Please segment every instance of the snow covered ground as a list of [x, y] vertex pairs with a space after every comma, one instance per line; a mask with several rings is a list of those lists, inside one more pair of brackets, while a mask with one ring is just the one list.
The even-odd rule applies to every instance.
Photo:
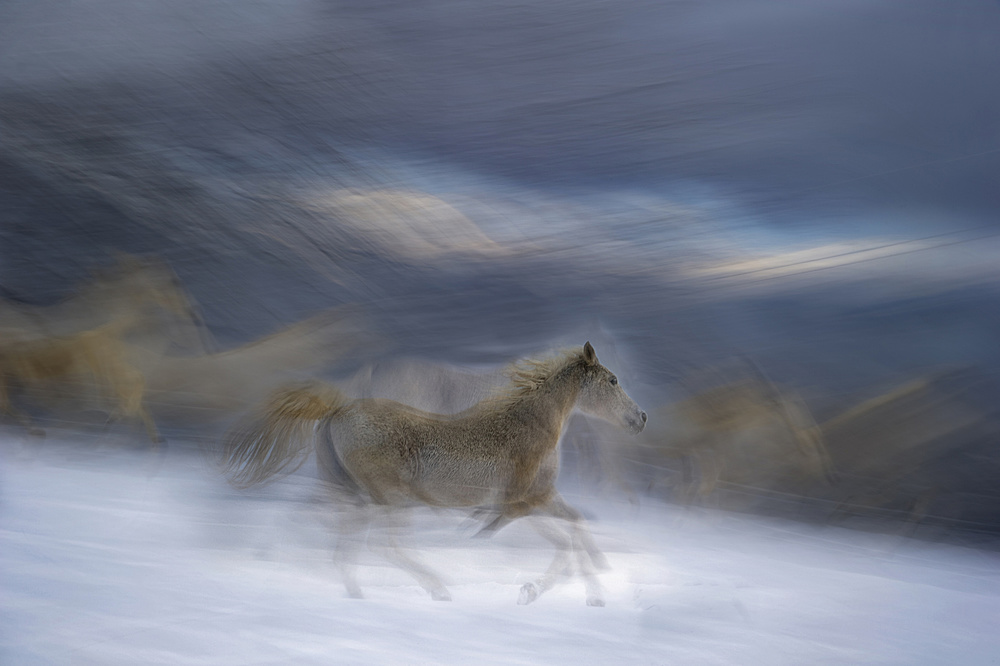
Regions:
[[528, 607], [515, 605], [520, 585], [542, 573], [553, 554], [529, 527], [516, 523], [489, 540], [471, 539], [460, 515], [419, 513], [408, 543], [449, 582], [453, 602], [434, 602], [404, 574], [367, 553], [360, 577], [367, 599], [346, 598], [330, 553], [334, 538], [321, 519], [328, 506], [314, 501], [309, 479], [287, 479], [254, 492], [230, 489], [204, 458], [175, 444], [163, 455], [112, 443], [79, 445], [53, 437], [40, 442], [8, 434], [0, 444], [0, 664], [621, 664], [996, 664], [1000, 655], [1000, 557], [992, 553], [703, 510], [687, 511], [652, 501], [637, 507], [609, 498], [588, 498], [567, 491], [568, 498], [592, 516], [592, 528], [613, 569], [602, 574], [607, 606], [587, 607], [579, 580], [560, 586]]

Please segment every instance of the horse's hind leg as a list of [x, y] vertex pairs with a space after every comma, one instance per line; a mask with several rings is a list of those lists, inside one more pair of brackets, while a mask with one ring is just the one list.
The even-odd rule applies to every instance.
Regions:
[[436, 574], [427, 567], [406, 553], [398, 544], [396, 540], [396, 532], [405, 528], [408, 524], [408, 515], [404, 509], [389, 507], [380, 507], [378, 518], [384, 554], [385, 558], [415, 578], [422, 588], [430, 594], [434, 600], [451, 601], [451, 596], [446, 587]]
[[357, 504], [353, 505], [345, 503], [343, 513], [339, 518], [337, 529], [337, 544], [334, 557], [336, 564], [340, 571], [348, 596], [354, 598], [362, 598], [363, 594], [357, 580], [356, 572], [357, 564], [357, 552], [360, 545], [366, 537], [368, 529], [372, 521], [373, 506]]

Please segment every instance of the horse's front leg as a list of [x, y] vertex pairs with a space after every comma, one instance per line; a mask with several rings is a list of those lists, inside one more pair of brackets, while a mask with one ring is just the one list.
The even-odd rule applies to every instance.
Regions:
[[[605, 556], [596, 546], [581, 514], [556, 493], [544, 504], [536, 508], [540, 519], [532, 522], [541, 535], [555, 545], [557, 553], [546, 574], [537, 580], [522, 587], [519, 604], [530, 603], [572, 572], [571, 567], [570, 549], [576, 554], [579, 571], [587, 589], [587, 604], [593, 606], [604, 606], [603, 589], [596, 577], [596, 568], [607, 569], [608, 565]], [[558, 519], [568, 525], [568, 529], [561, 529], [560, 524], [551, 519]]]
[[552, 498], [545, 508], [553, 517], [561, 519], [569, 524], [573, 542], [573, 547], [577, 557], [580, 574], [584, 581], [587, 591], [587, 604], [594, 606], [604, 606], [603, 589], [596, 576], [596, 570], [606, 571], [610, 568], [607, 559], [597, 546], [583, 516], [557, 493]]
[[566, 502], [562, 495], [556, 494], [545, 508], [553, 516], [569, 522], [574, 536], [574, 547], [581, 547], [590, 559], [590, 567], [605, 571], [611, 568], [606, 558], [597, 546], [582, 514]]
[[530, 521], [532, 525], [539, 534], [555, 546], [556, 554], [545, 574], [536, 580], [524, 584], [521, 589], [518, 600], [518, 605], [525, 605], [533, 602], [542, 594], [569, 577], [572, 573], [571, 561], [569, 552], [573, 545], [573, 540], [569, 533], [561, 528], [558, 524], [547, 517], [539, 516]]

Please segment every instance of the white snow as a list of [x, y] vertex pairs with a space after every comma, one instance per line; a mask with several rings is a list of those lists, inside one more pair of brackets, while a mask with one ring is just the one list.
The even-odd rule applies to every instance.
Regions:
[[419, 512], [406, 543], [449, 582], [453, 602], [433, 602], [409, 577], [368, 552], [359, 573], [366, 600], [347, 599], [331, 556], [335, 536], [323, 522], [331, 507], [317, 500], [309, 478], [291, 478], [249, 493], [229, 488], [205, 458], [172, 447], [163, 455], [111, 443], [31, 440], [12, 435], [0, 443], [0, 664], [21, 664], [602, 664], [996, 664], [1000, 658], [1000, 557], [993, 553], [705, 510], [684, 510], [650, 500], [635, 508], [626, 502], [567, 493], [570, 501], [592, 516], [591, 526], [613, 569], [600, 575], [606, 590], [606, 608], [587, 607], [579, 579], [563, 584], [528, 606], [515, 605], [520, 585], [542, 573], [554, 553], [528, 526], [514, 523], [491, 539], [473, 539], [461, 516]]

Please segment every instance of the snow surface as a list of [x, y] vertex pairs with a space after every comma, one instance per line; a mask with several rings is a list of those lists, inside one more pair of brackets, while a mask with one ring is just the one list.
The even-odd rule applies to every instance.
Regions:
[[1000, 660], [1000, 559], [993, 553], [705, 510], [685, 510], [649, 500], [640, 506], [567, 492], [568, 499], [592, 516], [591, 526], [612, 567], [602, 574], [607, 607], [587, 607], [579, 579], [555, 588], [530, 606], [515, 605], [520, 585], [543, 572], [554, 553], [527, 525], [515, 523], [489, 540], [471, 538], [461, 515], [418, 512], [407, 543], [448, 581], [454, 601], [433, 602], [409, 577], [368, 552], [359, 575], [367, 599], [347, 599], [332, 559], [333, 532], [323, 523], [331, 506], [316, 500], [314, 485], [307, 477], [290, 478], [251, 492], [229, 488], [204, 457], [173, 445], [163, 455], [126, 446], [7, 437], [0, 442], [0, 663], [7, 664], [698, 664], [997, 664]]

